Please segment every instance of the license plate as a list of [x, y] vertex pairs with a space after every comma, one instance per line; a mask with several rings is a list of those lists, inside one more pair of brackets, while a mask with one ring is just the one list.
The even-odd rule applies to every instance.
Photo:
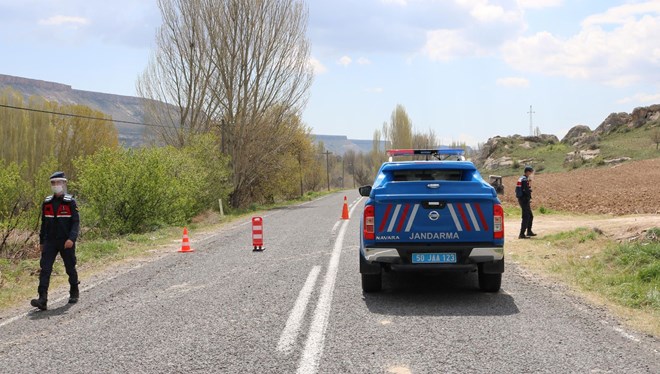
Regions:
[[457, 263], [456, 253], [414, 253], [412, 256], [412, 263]]

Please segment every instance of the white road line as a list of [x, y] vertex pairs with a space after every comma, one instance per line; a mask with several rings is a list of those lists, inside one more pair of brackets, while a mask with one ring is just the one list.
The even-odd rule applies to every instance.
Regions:
[[[298, 368], [297, 373], [304, 374], [316, 373], [318, 368], [323, 349], [326, 328], [327, 328], [335, 282], [338, 270], [339, 261], [343, 245], [343, 241], [349, 221], [350, 220], [344, 220], [339, 231], [329, 263], [321, 290], [303, 352]], [[358, 204], [355, 204], [349, 213], [351, 217]]]
[[320, 266], [314, 266], [311, 270], [300, 292], [280, 337], [277, 347], [278, 351], [288, 355], [293, 351], [296, 340], [312, 293], [321, 268]]
[[622, 329], [618, 327], [612, 327], [614, 331], [618, 332], [621, 335], [625, 338], [638, 343], [640, 342], [640, 339], [639, 339], [633, 335], [626, 332]]
[[341, 221], [337, 221], [333, 227], [332, 230], [332, 234], [336, 234], [335, 233], [337, 229], [341, 223]]

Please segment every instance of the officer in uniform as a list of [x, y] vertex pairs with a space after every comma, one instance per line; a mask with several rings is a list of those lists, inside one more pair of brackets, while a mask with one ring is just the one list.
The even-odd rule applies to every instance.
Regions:
[[530, 203], [532, 190], [530, 177], [534, 170], [531, 166], [526, 166], [524, 169], [524, 175], [518, 179], [515, 191], [517, 199], [522, 210], [522, 218], [521, 227], [518, 239], [528, 239], [529, 237], [536, 236], [532, 231], [533, 215]]
[[66, 193], [66, 184], [67, 180], [63, 172], [54, 172], [50, 178], [51, 188], [53, 195], [48, 196], [42, 204], [42, 210], [40, 236], [40, 246], [41, 252], [39, 284], [38, 289], [38, 299], [31, 300], [31, 305], [42, 310], [47, 310], [47, 296], [52, 268], [58, 252], [64, 263], [70, 286], [70, 294], [69, 303], [77, 303], [79, 296], [79, 283], [76, 268], [75, 243], [79, 232], [79, 217], [77, 205], [72, 196]]

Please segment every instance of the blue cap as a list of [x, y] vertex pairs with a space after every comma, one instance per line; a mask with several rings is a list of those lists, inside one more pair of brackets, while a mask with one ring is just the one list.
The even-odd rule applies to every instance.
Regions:
[[527, 165], [524, 169], [524, 172], [532, 172], [534, 171], [533, 167], [528, 165], [528, 167]]
[[58, 180], [67, 181], [65, 174], [61, 171], [57, 171], [50, 176], [50, 181], [54, 181]]

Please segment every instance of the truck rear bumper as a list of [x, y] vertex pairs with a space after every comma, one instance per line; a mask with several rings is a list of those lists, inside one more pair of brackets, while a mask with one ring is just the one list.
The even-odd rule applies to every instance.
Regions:
[[[402, 255], [409, 258], [409, 254], [413, 252], [422, 253], [427, 252], [431, 253], [436, 252], [452, 252], [456, 251], [449, 248], [431, 250], [427, 248], [421, 247], [414, 249], [378, 248], [363, 248], [364, 257], [367, 262], [373, 262], [395, 264], [409, 264], [408, 260], [402, 260]], [[481, 247], [470, 249], [461, 249], [456, 252], [467, 253], [467, 261], [461, 261], [463, 264], [450, 265], [454, 267], [469, 266], [469, 264], [474, 264], [504, 260], [504, 251], [503, 247]], [[447, 265], [448, 269], [451, 266]], [[418, 267], [418, 265], [413, 265]]]

